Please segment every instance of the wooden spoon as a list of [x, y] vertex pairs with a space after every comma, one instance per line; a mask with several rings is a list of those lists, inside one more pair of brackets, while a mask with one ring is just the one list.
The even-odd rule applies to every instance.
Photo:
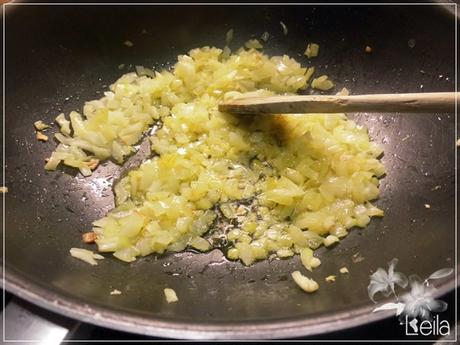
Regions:
[[252, 97], [236, 99], [219, 105], [219, 111], [240, 114], [246, 114], [269, 113], [273, 114], [290, 113], [332, 113], [355, 112], [454, 112], [455, 110], [457, 93], [453, 92], [441, 92], [437, 93], [414, 93], [392, 94], [354, 95], [349, 96], [335, 95], [299, 95], [260, 97]]

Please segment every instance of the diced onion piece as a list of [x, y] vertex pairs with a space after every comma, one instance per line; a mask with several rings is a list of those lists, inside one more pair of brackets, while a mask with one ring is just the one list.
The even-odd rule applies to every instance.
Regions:
[[70, 125], [70, 121], [68, 121], [65, 117], [64, 113], [62, 113], [58, 115], [55, 120], [58, 124], [60, 127], [60, 129], [61, 133], [67, 136], [70, 136], [71, 134]]
[[315, 43], [309, 43], [304, 53], [308, 58], [316, 57], [318, 55], [319, 49], [319, 45]]
[[311, 84], [312, 87], [317, 89], [325, 91], [330, 89], [334, 87], [334, 83], [330, 80], [329, 80], [327, 75], [323, 75], [319, 77], [314, 79], [313, 80]]
[[280, 248], [276, 253], [278, 257], [283, 258], [290, 257], [294, 255], [294, 252], [292, 250], [285, 248]]
[[231, 54], [231, 49], [227, 46], [225, 46], [223, 50], [221, 55], [223, 60], [225, 60], [229, 58]]
[[333, 235], [328, 235], [324, 240], [324, 245], [327, 247], [331, 246], [332, 244], [337, 243], [340, 241], [338, 237]]
[[203, 252], [207, 251], [211, 248], [211, 244], [208, 241], [201, 237], [194, 237], [190, 243], [190, 247], [191, 245], [193, 248]]
[[139, 256], [139, 251], [133, 247], [129, 247], [121, 249], [115, 251], [113, 255], [120, 260], [127, 262], [130, 262], [135, 261], [135, 258], [138, 254]]
[[320, 259], [317, 258], [313, 256], [313, 251], [309, 248], [302, 248], [300, 251], [301, 262], [307, 270], [312, 271], [312, 269], [318, 267], [321, 263]]
[[143, 66], [135, 66], [136, 71], [137, 75], [141, 77], [142, 76], [149, 76], [147, 77], [155, 78], [156, 76], [155, 72], [152, 70]]
[[170, 288], [165, 288], [164, 291], [164, 293], [167, 303], [173, 303], [178, 301], [179, 300], [175, 291], [176, 290], [174, 290]]
[[344, 87], [343, 89], [338, 92], [337, 91], [337, 95], [346, 96], [348, 96], [350, 93], [348, 89]]
[[72, 256], [83, 261], [88, 263], [91, 265], [97, 265], [97, 263], [96, 259], [99, 260], [104, 259], [104, 257], [89, 250], [84, 249], [80, 248], [71, 248], [70, 251], [71, 256]]
[[319, 286], [317, 282], [303, 275], [302, 275], [300, 271], [295, 271], [291, 273], [291, 275], [296, 284], [304, 291], [310, 293], [317, 291], [319, 288]]
[[305, 76], [307, 81], [310, 80], [310, 79], [315, 71], [315, 67], [311, 67], [307, 69], [306, 74]]
[[281, 21], [280, 20], [280, 24], [282, 28], [284, 35], [287, 35], [288, 33], [288, 29], [285, 23]]
[[48, 128], [50, 128], [50, 126], [46, 124], [41, 120], [37, 120], [39, 121], [34, 122], [34, 126], [36, 129], [36, 130], [40, 131], [44, 130]]
[[36, 135], [37, 140], [45, 142], [48, 141], [48, 136], [45, 135], [41, 132], [37, 132]]
[[234, 30], [232, 29], [231, 29], [227, 31], [226, 36], [225, 43], [226, 41], [226, 46], [228, 46], [231, 42], [233, 39], [234, 34]]
[[330, 275], [326, 277], [325, 280], [327, 282], [335, 282], [336, 278], [336, 276], [334, 275]]
[[348, 271], [347, 267], [343, 267], [339, 269], [340, 273], [344, 274], [349, 273], [349, 269]]
[[251, 49], [262, 49], [263, 47], [261, 43], [256, 39], [250, 39], [252, 40], [248, 40], [245, 44], [246, 48]]

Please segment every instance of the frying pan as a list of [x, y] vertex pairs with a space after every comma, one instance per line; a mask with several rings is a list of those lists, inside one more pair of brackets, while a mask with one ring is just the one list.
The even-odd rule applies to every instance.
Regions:
[[[395, 257], [399, 259], [398, 271], [425, 277], [443, 267], [456, 267], [455, 244], [455, 114], [354, 114], [349, 117], [367, 127], [373, 140], [382, 145], [387, 174], [381, 181], [381, 196], [376, 204], [385, 211], [385, 217], [373, 220], [365, 229], [352, 231], [336, 248], [321, 248], [317, 252], [323, 264], [309, 276], [320, 282], [321, 290], [307, 296], [289, 278], [289, 273], [302, 267], [298, 259], [261, 261], [248, 268], [237, 262], [227, 261], [219, 250], [203, 253], [188, 252], [144, 257], [128, 265], [108, 255], [94, 268], [69, 256], [69, 247], [82, 247], [81, 233], [91, 229], [91, 222], [101, 217], [113, 207], [112, 182], [149, 155], [148, 145], [142, 144], [139, 152], [122, 167], [108, 161], [101, 165], [91, 177], [85, 178], [66, 168], [53, 172], [44, 172], [44, 160], [56, 146], [55, 142], [40, 143], [36, 140], [32, 124], [40, 119], [50, 124], [58, 113], [82, 109], [85, 100], [97, 99], [120, 75], [141, 65], [158, 69], [171, 67], [177, 55], [204, 45], [224, 46], [225, 33], [232, 27], [235, 32], [233, 49], [268, 30], [271, 35], [265, 49], [266, 54], [287, 54], [308, 65], [302, 52], [309, 41], [320, 43], [321, 55], [312, 61], [320, 74], [327, 73], [337, 84], [336, 90], [346, 87], [354, 93], [453, 91], [455, 78], [455, 17], [443, 6], [260, 5], [242, 6], [101, 6], [8, 6], [6, 10], [5, 53], [5, 183], [9, 190], [5, 197], [5, 270], [6, 290], [38, 305], [80, 320], [121, 330], [157, 336], [187, 338], [277, 338], [312, 335], [350, 327], [388, 317], [389, 313], [371, 313], [374, 306], [367, 294], [369, 275]], [[437, 281], [438, 296], [454, 288], [456, 280], [452, 277]], [[179, 303], [166, 304], [163, 293], [165, 287], [172, 287], [179, 296]], [[336, 273], [345, 265], [351, 273], [339, 276], [334, 284], [325, 284], [324, 277]], [[283, 35], [280, 20], [288, 26], [288, 35]], [[124, 293], [116, 297], [108, 293], [116, 288]], [[366, 45], [373, 47], [372, 55], [363, 52]], [[127, 39], [135, 44], [131, 48], [123, 44]]]

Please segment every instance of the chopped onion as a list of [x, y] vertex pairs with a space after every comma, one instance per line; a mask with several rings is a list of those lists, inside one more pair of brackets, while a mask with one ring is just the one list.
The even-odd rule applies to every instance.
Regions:
[[301, 261], [303, 265], [307, 270], [312, 271], [312, 269], [318, 267], [321, 263], [321, 262], [318, 258], [314, 257], [313, 256], [313, 251], [309, 248], [301, 248], [300, 253]]
[[[101, 99], [86, 102], [81, 113], [71, 112], [68, 121], [62, 113], [55, 119], [62, 130], [54, 136], [60, 142], [46, 164], [45, 169], [54, 170], [61, 164], [76, 168], [86, 177], [101, 163], [109, 158], [121, 164], [137, 149], [137, 144], [155, 123], [159, 122], [149, 137], [153, 156], [120, 179], [114, 186], [116, 207], [94, 223], [92, 229], [99, 251], [110, 252], [121, 261], [132, 262], [137, 258], [155, 253], [178, 252], [188, 248], [206, 251], [218, 246], [227, 248], [226, 257], [249, 265], [272, 256], [286, 258], [300, 253], [302, 264], [310, 271], [321, 263], [312, 251], [322, 245], [330, 245], [347, 234], [347, 229], [367, 226], [372, 216], [383, 216], [383, 211], [369, 203], [379, 195], [379, 178], [385, 171], [379, 159], [382, 149], [370, 140], [366, 129], [358, 126], [343, 114], [305, 114], [270, 116], [258, 116], [256, 120], [218, 112], [218, 105], [225, 100], [281, 94], [294, 94], [305, 88], [314, 71], [286, 55], [270, 57], [256, 50], [258, 41], [253, 41], [235, 52], [209, 47], [195, 49], [179, 57], [171, 71], [152, 71], [140, 66], [136, 66], [137, 73], [127, 73], [110, 86]], [[312, 81], [312, 86], [319, 87], [331, 82], [324, 75]]]
[[50, 127], [50, 126], [44, 123], [44, 122], [40, 120], [35, 122], [34, 123], [34, 127], [35, 127], [37, 131], [41, 131], [46, 129]]
[[339, 238], [333, 235], [328, 235], [324, 240], [324, 244], [327, 248], [328, 247], [335, 243], [339, 242]]
[[225, 38], [226, 46], [228, 46], [230, 44], [233, 39], [234, 34], [234, 30], [232, 29], [230, 29], [226, 34], [226, 40]]
[[344, 87], [343, 89], [338, 92], [337, 91], [337, 95], [348, 96], [350, 93], [348, 89]]
[[71, 256], [72, 256], [83, 261], [88, 263], [91, 265], [97, 265], [97, 263], [96, 259], [99, 260], [104, 259], [104, 257], [89, 250], [84, 249], [80, 248], [71, 248], [70, 251]]
[[347, 267], [343, 267], [339, 269], [340, 273], [345, 274], [349, 273], [349, 269], [348, 271]]
[[319, 49], [319, 45], [314, 43], [309, 43], [304, 53], [308, 58], [316, 57], [318, 55]]
[[169, 288], [165, 288], [164, 291], [165, 296], [167, 303], [173, 303], [178, 301], [179, 300], [176, 293], [173, 289]]
[[300, 273], [299, 271], [295, 271], [291, 273], [291, 275], [296, 284], [304, 291], [310, 293], [314, 292], [319, 289], [319, 286], [317, 282], [312, 279], [308, 278]]
[[280, 24], [282, 28], [284, 35], [287, 35], [288, 33], [288, 29], [284, 22], [280, 21]]
[[262, 49], [263, 47], [261, 43], [256, 39], [250, 39], [252, 40], [248, 40], [245, 44], [245, 47], [249, 49]]
[[136, 71], [137, 75], [141, 77], [142, 76], [149, 76], [147, 77], [155, 78], [156, 76], [155, 72], [152, 70], [143, 66], [135, 66]]
[[334, 83], [328, 79], [328, 76], [324, 75], [320, 76], [320, 77], [313, 79], [311, 86], [314, 88], [322, 90], [328, 90], [334, 87]]
[[55, 120], [57, 124], [61, 127], [60, 128], [61, 133], [67, 136], [70, 136], [71, 134], [70, 125], [70, 121], [68, 121], [65, 117], [64, 113], [62, 113], [58, 115]]
[[294, 255], [294, 252], [291, 250], [286, 248], [282, 248], [278, 250], [277, 249], [276, 255], [281, 258], [285, 258], [290, 257]]
[[41, 132], [39, 130], [36, 134], [36, 136], [37, 140], [46, 142], [47, 140], [48, 142], [48, 136], [47, 136]]

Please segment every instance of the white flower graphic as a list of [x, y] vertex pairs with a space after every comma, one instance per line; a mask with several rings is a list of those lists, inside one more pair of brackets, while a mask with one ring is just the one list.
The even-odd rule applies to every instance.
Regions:
[[389, 310], [396, 309], [396, 316], [400, 315], [404, 310], [405, 306], [405, 304], [403, 303], [397, 302], [399, 303], [390, 303], [392, 302], [384, 304], [383, 305], [374, 309], [373, 312], [385, 310]]
[[432, 280], [443, 278], [453, 273], [453, 269], [447, 268], [441, 269], [435, 272], [423, 281], [416, 275], [411, 275], [409, 278], [410, 291], [402, 295], [399, 300], [394, 288], [395, 284], [405, 288], [408, 284], [408, 280], [403, 273], [393, 271], [398, 261], [395, 257], [389, 264], [388, 274], [383, 268], [378, 268], [377, 271], [370, 276], [370, 283], [368, 287], [369, 298], [375, 303], [373, 298], [376, 293], [380, 292], [386, 297], [393, 293], [396, 299], [396, 303], [390, 302], [374, 309], [373, 312], [396, 309], [396, 316], [400, 316], [400, 320], [404, 320], [404, 316], [407, 316], [406, 320], [408, 319], [412, 320], [418, 317], [422, 319], [429, 319], [432, 312], [444, 312], [447, 308], [447, 304], [443, 301], [434, 299], [433, 294], [437, 289], [429, 283]]
[[401, 296], [401, 300], [404, 305], [403, 313], [409, 317], [412, 318], [420, 317], [422, 319], [429, 319], [432, 312], [444, 312], [447, 308], [447, 303], [443, 301], [434, 299], [432, 296], [436, 289], [432, 286], [427, 284], [428, 279], [423, 282], [421, 280], [416, 274], [409, 277], [411, 291]]
[[369, 298], [375, 303], [374, 296], [376, 293], [381, 292], [386, 298], [392, 293], [397, 297], [394, 289], [396, 284], [403, 288], [407, 286], [408, 282], [407, 277], [403, 273], [394, 271], [395, 267], [398, 262], [398, 258], [394, 258], [388, 263], [389, 267], [387, 272], [382, 268], [378, 268], [377, 271], [370, 276], [371, 281], [368, 287]]

